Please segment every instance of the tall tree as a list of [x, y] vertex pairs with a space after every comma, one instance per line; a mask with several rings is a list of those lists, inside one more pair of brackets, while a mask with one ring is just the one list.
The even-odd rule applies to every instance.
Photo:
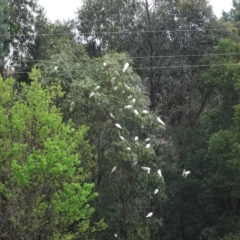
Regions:
[[47, 37], [41, 34], [48, 34], [47, 30], [49, 24], [44, 14], [44, 9], [40, 6], [38, 4], [37, 0], [25, 0], [21, 1], [15, 0], [8, 0], [8, 18], [6, 22], [8, 26], [8, 33], [10, 36], [8, 40], [9, 41], [5, 41], [5, 49], [10, 49], [12, 54], [8, 55], [8, 60], [12, 69], [17, 73], [17, 80], [23, 80], [27, 82], [28, 76], [27, 72], [31, 70], [31, 69], [34, 64], [33, 60], [37, 58], [41, 57], [41, 49], [39, 45], [41, 43], [43, 46], [45, 43], [44, 39]]
[[112, 50], [119, 52], [129, 50], [135, 45], [133, 39], [138, 35], [134, 32], [139, 30], [137, 27], [141, 12], [141, 5], [139, 0], [113, 0], [115, 1], [103, 0], [99, 1], [95, 0], [87, 1], [85, 0], [82, 5], [78, 12], [76, 23], [76, 26], [79, 31], [80, 38], [87, 42], [87, 48], [90, 55], [96, 56], [102, 53], [107, 51]]
[[[95, 145], [96, 160], [96, 166], [92, 170], [92, 180], [96, 185], [96, 190], [99, 194], [99, 197], [95, 204], [96, 211], [94, 215], [95, 219], [99, 219], [104, 218], [109, 227], [104, 231], [95, 235], [95, 239], [110, 239], [116, 234], [123, 239], [149, 239], [153, 231], [158, 232], [158, 229], [161, 225], [161, 215], [158, 206], [164, 196], [164, 178], [159, 175], [157, 171], [163, 164], [157, 156], [156, 152], [160, 151], [158, 141], [161, 138], [164, 126], [157, 121], [156, 117], [147, 111], [147, 99], [144, 95], [145, 90], [138, 76], [132, 72], [132, 64], [129, 58], [124, 54], [111, 53], [95, 60], [88, 59], [80, 65], [79, 76], [75, 79], [71, 85], [70, 91], [63, 106], [66, 120], [71, 117], [76, 124], [87, 124], [90, 128], [88, 137], [91, 144]], [[151, 167], [150, 175], [141, 168], [142, 166]], [[149, 220], [145, 217], [149, 212], [153, 212], [153, 217]], [[153, 195], [155, 188], [159, 188], [159, 194]], [[130, 67], [123, 71], [124, 67], [128, 66], [128, 62]], [[74, 101], [74, 108], [70, 103]], [[149, 140], [145, 141], [146, 138], [150, 138]]]
[[0, 3], [0, 73], [2, 76], [3, 78], [4, 72], [3, 74], [4, 64], [5, 66], [4, 62], [6, 54], [4, 47], [4, 42], [6, 41], [8, 32], [7, 31], [7, 26], [6, 22], [8, 17], [8, 8], [7, 1], [5, 0], [1, 0]]
[[55, 99], [62, 96], [59, 86], [52, 86], [43, 90], [38, 82], [39, 72], [35, 70], [29, 75], [32, 81], [30, 86], [23, 85], [21, 93], [12, 92], [13, 78], [6, 81], [0, 80], [0, 99], [1, 125], [0, 129], [1, 139], [0, 161], [2, 166], [0, 176], [0, 209], [1, 229], [0, 234], [2, 239], [75, 239], [88, 231], [94, 231], [103, 225], [102, 221], [91, 228], [89, 219], [95, 210], [89, 204], [98, 194], [92, 192], [93, 183], [88, 182], [89, 171], [87, 165], [91, 164], [92, 150], [88, 143], [84, 140], [87, 130], [85, 126], [75, 129], [71, 121], [62, 124], [62, 117], [59, 111], [54, 105]]
[[222, 15], [224, 20], [227, 21], [231, 22], [232, 23], [239, 29], [240, 27], [240, 1], [238, 0], [234, 0], [232, 1], [233, 7], [229, 12], [227, 12], [223, 11]]

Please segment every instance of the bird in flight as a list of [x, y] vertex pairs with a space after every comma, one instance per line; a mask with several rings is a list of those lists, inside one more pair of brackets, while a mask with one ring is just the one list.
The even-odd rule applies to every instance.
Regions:
[[188, 175], [189, 175], [191, 171], [186, 171], [184, 168], [182, 175], [185, 179]]
[[147, 214], [146, 218], [152, 217], [153, 213], [151, 212]]

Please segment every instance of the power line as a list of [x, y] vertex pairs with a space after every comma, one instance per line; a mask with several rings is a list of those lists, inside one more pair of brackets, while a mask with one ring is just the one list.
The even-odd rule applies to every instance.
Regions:
[[[173, 58], [190, 57], [202, 57], [219, 56], [240, 56], [240, 53], [225, 53], [223, 54], [202, 54], [196, 55], [198, 54], [182, 55], [168, 55], [150, 56], [144, 56], [134, 57], [130, 57], [130, 59], [139, 59], [162, 58]], [[56, 63], [58, 60], [53, 61], [55, 60], [37, 59], [31, 59], [24, 61], [19, 61], [22, 62], [43, 62], [52, 63]], [[82, 57], [84, 58], [68, 59], [64, 59], [61, 61], [68, 62], [75, 61], [88, 60], [92, 58], [88, 58]], [[0, 63], [4, 63], [7, 61], [0, 61]], [[112, 59], [116, 59], [114, 58], [112, 58]], [[111, 60], [111, 56], [110, 58]]]
[[[104, 31], [84, 32], [80, 32], [79, 35], [84, 35], [103, 34], [123, 34], [142, 33], [159, 33], [168, 32], [166, 33], [173, 32], [192, 32], [197, 31], [201, 32], [208, 31], [221, 31], [228, 30], [228, 28], [220, 29], [213, 29], [215, 28], [205, 29], [198, 28], [196, 29], [171, 29], [161, 30], [157, 30], [149, 31], [151, 30], [146, 31], [142, 30], [142, 31]], [[0, 34], [0, 37], [16, 37], [31, 36], [35, 37], [38, 36], [62, 36], [73, 35], [76, 33], [38, 33], [34, 34]], [[239, 30], [240, 28], [233, 28]]]
[[[180, 68], [192, 68], [209, 67], [226, 66], [236, 66], [236, 65], [240, 66], [240, 64], [238, 63], [232, 64], [207, 64], [189, 65], [179, 65], [171, 66], [153, 67], [146, 67], [132, 68], [132, 70], [151, 69], [163, 69]], [[17, 72], [13, 71], [12, 75], [13, 74], [17, 74], [28, 73], [30, 72], [22, 71]], [[56, 70], [56, 72], [69, 72], [68, 70]], [[70, 72], [82, 72], [82, 70], [71, 70]], [[119, 68], [111, 68], [111, 70], [119, 70]]]

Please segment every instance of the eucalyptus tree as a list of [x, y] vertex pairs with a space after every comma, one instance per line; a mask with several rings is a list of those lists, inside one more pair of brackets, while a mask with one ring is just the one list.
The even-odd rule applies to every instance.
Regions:
[[82, 5], [79, 9], [77, 14], [76, 25], [79, 32], [80, 39], [86, 42], [88, 51], [90, 55], [95, 56], [111, 50], [119, 52], [126, 51], [130, 50], [135, 47], [135, 38], [137, 38], [138, 24], [139, 18], [141, 18], [141, 12], [142, 8], [139, 0], [113, 0], [115, 1], [103, 0], [99, 1], [95, 0], [91, 0], [89, 1], [85, 0]]
[[[162, 134], [166, 126], [157, 121], [157, 116], [153, 115], [147, 111], [148, 99], [144, 94], [145, 90], [138, 76], [132, 72], [132, 61], [124, 54], [111, 53], [98, 59], [89, 59], [81, 63], [79, 75], [72, 83], [68, 94], [66, 100], [63, 104], [65, 119], [72, 118], [75, 125], [86, 124], [90, 127], [88, 138], [91, 144], [95, 146], [95, 158], [96, 166], [92, 168], [92, 180], [96, 186], [95, 190], [100, 194], [95, 204], [96, 211], [94, 215], [95, 220], [103, 218], [108, 226], [107, 230], [94, 236], [99, 239], [107, 239], [112, 238], [116, 233], [120, 238], [127, 239], [149, 239], [157, 234], [162, 223], [161, 218], [160, 204], [164, 197], [164, 178], [160, 177], [157, 171], [164, 164], [155, 152], [160, 152], [159, 141], [163, 138]], [[151, 168], [150, 174], [145, 173], [140, 167], [145, 166]], [[153, 212], [151, 219], [145, 218], [149, 212]], [[154, 190], [159, 187], [159, 193], [154, 196]]]

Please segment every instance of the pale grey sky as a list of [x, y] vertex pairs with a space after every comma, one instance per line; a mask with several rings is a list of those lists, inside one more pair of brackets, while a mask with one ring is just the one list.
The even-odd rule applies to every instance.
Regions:
[[[41, 5], [45, 8], [47, 15], [48, 18], [52, 21], [54, 21], [58, 19], [63, 20], [61, 19], [66, 19], [73, 18], [77, 9], [77, 8], [81, 6], [81, 0], [38, 0], [40, 5]], [[219, 17], [221, 16], [222, 10], [227, 11], [231, 10], [232, 4], [232, 0], [209, 0], [209, 3], [213, 6], [213, 10], [215, 14]]]

